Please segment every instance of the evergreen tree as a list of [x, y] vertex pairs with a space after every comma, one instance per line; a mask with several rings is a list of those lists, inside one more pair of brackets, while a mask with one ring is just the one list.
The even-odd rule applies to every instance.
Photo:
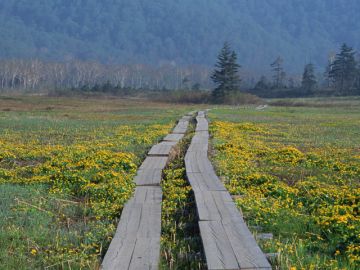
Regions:
[[218, 86], [212, 91], [213, 98], [215, 102], [220, 103], [224, 102], [226, 96], [231, 92], [235, 92], [239, 90], [239, 85], [241, 81], [238, 72], [240, 67], [237, 63], [237, 56], [235, 52], [231, 50], [230, 45], [226, 42], [220, 52], [218, 57], [218, 61], [215, 66], [216, 67], [211, 77], [212, 81]]
[[256, 90], [261, 90], [268, 89], [270, 88], [269, 83], [266, 77], [267, 76], [261, 76], [260, 80], [257, 82], [254, 88]]
[[336, 90], [338, 94], [347, 94], [351, 93], [352, 89], [355, 85], [357, 74], [357, 63], [355, 57], [356, 52], [350, 47], [345, 44], [341, 46], [340, 52], [336, 56], [334, 61], [331, 65], [329, 73], [329, 77], [334, 84]]
[[303, 73], [301, 85], [304, 90], [309, 93], [313, 92], [317, 84], [317, 82], [315, 74], [314, 66], [312, 63], [308, 63], [310, 64], [305, 65], [304, 71]]
[[283, 58], [279, 57], [269, 66], [271, 66], [274, 73], [273, 77], [274, 83], [274, 88], [282, 88], [283, 86], [283, 82], [286, 76], [282, 66], [283, 62]]

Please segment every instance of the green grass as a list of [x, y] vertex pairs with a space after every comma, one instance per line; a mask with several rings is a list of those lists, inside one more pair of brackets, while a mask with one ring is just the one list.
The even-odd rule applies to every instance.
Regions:
[[[4, 182], [1, 169], [12, 170], [20, 168], [22, 176], [27, 177], [33, 167], [49, 159], [22, 149], [23, 145], [32, 145], [39, 153], [45, 147], [58, 145], [71, 148], [80, 143], [85, 145], [113, 143], [103, 148], [115, 152], [130, 152], [137, 156], [137, 165], [154, 142], [161, 138], [154, 138], [150, 141], [143, 141], [135, 135], [146, 133], [150, 125], [175, 123], [184, 113], [194, 110], [194, 106], [184, 106], [145, 102], [140, 100], [59, 98], [17, 96], [0, 98], [0, 156], [2, 143], [15, 145], [25, 158], [0, 158], [0, 182]], [[118, 216], [114, 218], [97, 218], [86, 196], [78, 196], [65, 192], [51, 192], [51, 184], [16, 184], [6, 183], [0, 185], [0, 268], [5, 270], [16, 269], [98, 269], [101, 258], [107, 248], [115, 229]], [[353, 161], [351, 156], [360, 155], [360, 98], [343, 99], [331, 99], [273, 100], [268, 108], [260, 111], [251, 106], [237, 107], [221, 106], [209, 112], [210, 120], [237, 123], [253, 123], [271, 132], [265, 135], [243, 131], [241, 136], [248, 136], [249, 140], [258, 141], [271, 145], [294, 146], [304, 153], [316, 149], [321, 152], [323, 160], [328, 160], [332, 157], [343, 165]], [[162, 269], [202, 269], [204, 264], [195, 222], [194, 201], [184, 176], [182, 155], [164, 173], [164, 200], [170, 207], [163, 212], [167, 222], [163, 222]], [[320, 262], [334, 259], [333, 254], [317, 257], [315, 249], [309, 253], [309, 246], [303, 237], [308, 231], [310, 217], [289, 216], [288, 212], [280, 211], [276, 217], [269, 216], [274, 224], [262, 224], [250, 218], [268, 214], [252, 212], [245, 209], [249, 224], [262, 226], [265, 232], [274, 232], [276, 241], [260, 243], [265, 250], [271, 252], [277, 251], [277, 240], [289, 248], [296, 246], [296, 258], [282, 254], [274, 265], [282, 270], [300, 260], [304, 269], [318, 260], [317, 265], [325, 265]], [[318, 181], [333, 185], [343, 175], [332, 169], [312, 167], [307, 169], [301, 164], [291, 166], [261, 160], [251, 165], [254, 169], [275, 177], [290, 186], [310, 175], [316, 176]], [[117, 136], [121, 136], [119, 127], [130, 126], [137, 133], [123, 138], [128, 144], [120, 145]], [[355, 175], [347, 178], [352, 180], [351, 184], [358, 185]], [[339, 262], [346, 269], [351, 269], [346, 262]], [[312, 227], [312, 233], [321, 234], [316, 228]], [[221, 143], [214, 137], [213, 144]], [[224, 156], [214, 156], [215, 160]]]
[[164, 171], [161, 187], [163, 191], [162, 214], [161, 258], [160, 269], [197, 269], [199, 270], [206, 269], [205, 257], [203, 253], [198, 223], [195, 199], [193, 192], [189, 183], [186, 178], [185, 164], [184, 159], [187, 149], [190, 144], [193, 134], [195, 125], [191, 124], [187, 134], [179, 144], [176, 149], [176, 153]]
[[[67, 192], [54, 192], [52, 184], [11, 184], [12, 180], [1, 174], [2, 168], [5, 172], [18, 170], [21, 177], [30, 177], [34, 172], [33, 168], [56, 157], [56, 153], [51, 156], [41, 156], [43, 148], [60, 146], [64, 148], [65, 154], [80, 145], [84, 145], [90, 149], [97, 148], [96, 144], [113, 144], [102, 148], [114, 152], [123, 152], [132, 153], [138, 158], [136, 162], [140, 163], [146, 152], [158, 138], [153, 138], [148, 142], [141, 139], [152, 134], [147, 134], [149, 126], [173, 124], [186, 112], [191, 111], [191, 107], [151, 103], [137, 100], [58, 98], [20, 96], [0, 97], [0, 184], [0, 208], [0, 269], [98, 269], [101, 257], [105, 252], [116, 227], [117, 218], [98, 218], [87, 196], [75, 196]], [[19, 155], [15, 158], [1, 158], [4, 149], [1, 148], [2, 143], [13, 146], [15, 152]], [[121, 133], [124, 126], [129, 126], [135, 133], [128, 136]], [[93, 177], [89, 170], [83, 177]], [[85, 161], [89, 158], [85, 156], [81, 160]], [[121, 193], [124, 187], [118, 187]], [[123, 205], [125, 198], [120, 200]], [[121, 144], [124, 140], [127, 144]], [[117, 217], [121, 214], [119, 210]]]
[[[84, 261], [80, 263], [93, 269], [97, 269], [97, 260], [89, 260], [86, 254], [73, 250], [77, 255], [70, 258], [65, 256], [60, 249], [68, 248], [76, 246], [80, 249], [82, 244], [92, 242], [88, 235], [98, 229], [96, 242], [106, 245], [111, 235], [112, 231], [107, 231], [103, 221], [93, 221], [91, 222], [87, 220], [86, 205], [68, 196], [53, 195], [48, 193], [48, 187], [45, 185], [32, 185], [24, 186], [18, 185], [2, 184], [0, 190], [0, 226], [1, 230], [0, 235], [0, 262], [3, 269], [65, 269], [70, 268], [74, 264], [73, 260]], [[57, 261], [51, 265], [46, 263], [50, 261]]]
[[[222, 121], [224, 125], [215, 127], [216, 123], [212, 125], [213, 144], [216, 150], [213, 157], [219, 172], [227, 182], [227, 186], [233, 195], [241, 195], [237, 202], [242, 209], [248, 223], [253, 226], [255, 234], [262, 232], [275, 234], [273, 240], [258, 240], [265, 252], [279, 252], [279, 257], [273, 263], [275, 269], [333, 269], [357, 269], [360, 261], [360, 253], [355, 247], [359, 245], [360, 217], [358, 211], [359, 204], [360, 150], [359, 146], [360, 136], [360, 98], [355, 98], [327, 99], [278, 100], [269, 104], [277, 104], [282, 106], [270, 106], [260, 111], [254, 107], [222, 107], [214, 109], [209, 113], [211, 121]], [[218, 133], [223, 129], [227, 129], [225, 133]]]
[[[272, 127], [283, 131], [282, 137], [278, 139], [285, 143], [295, 143], [306, 146], [308, 144], [321, 146], [325, 145], [334, 144], [340, 147], [348, 147], [352, 148], [358, 144], [360, 136], [360, 99], [357, 106], [327, 108], [325, 107], [318, 108], [312, 107], [281, 107], [271, 106], [263, 110], [258, 110], [254, 107], [222, 108], [212, 110], [209, 115], [212, 120], [228, 121], [240, 123], [249, 122], [270, 125]], [[268, 140], [275, 139], [269, 136]]]

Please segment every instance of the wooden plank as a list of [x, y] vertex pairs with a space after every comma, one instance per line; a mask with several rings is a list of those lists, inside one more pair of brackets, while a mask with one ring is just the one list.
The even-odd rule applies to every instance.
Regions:
[[230, 194], [226, 191], [220, 191], [198, 190], [194, 190], [195, 198], [198, 212], [199, 220], [202, 221], [222, 221], [234, 220], [238, 222], [243, 220], [239, 212], [231, 198]]
[[209, 127], [208, 122], [206, 119], [207, 118], [198, 117], [196, 118], [197, 122], [196, 131], [208, 131]]
[[154, 203], [155, 204], [161, 204], [162, 198], [162, 191], [161, 187], [153, 186], [138, 186], [140, 187], [136, 187], [134, 195], [130, 200], [129, 203], [142, 204]]
[[266, 269], [270, 270], [272, 268], [265, 255], [260, 248], [256, 242], [255, 239], [244, 222], [239, 221], [237, 222], [232, 221], [226, 222], [222, 221], [225, 232], [231, 244], [240, 267], [238, 269]]
[[208, 151], [209, 146], [208, 143], [193, 143], [189, 146], [188, 151], [189, 152], [202, 152], [207, 153]]
[[101, 269], [109, 270], [120, 269], [154, 269], [158, 269], [159, 265], [161, 226], [161, 209], [162, 193], [160, 185], [162, 172], [167, 163], [169, 154], [172, 149], [184, 136], [187, 130], [191, 116], [184, 116], [178, 123], [174, 130], [174, 134], [169, 134], [164, 141], [152, 147], [147, 157], [139, 168], [138, 172], [134, 180], [137, 185], [134, 196], [126, 204], [124, 208], [114, 237], [101, 265]]
[[177, 143], [175, 142], [162, 142], [153, 146], [150, 150], [148, 154], [150, 156], [168, 156], [173, 148]]
[[207, 153], [205, 152], [192, 152], [188, 151], [185, 156], [185, 164], [186, 172], [189, 173], [198, 173], [202, 172], [202, 168], [201, 170], [200, 165], [203, 159], [202, 157], [207, 156]]
[[195, 197], [197, 210], [199, 221], [220, 221], [221, 219], [221, 215], [214, 199], [209, 191], [205, 192], [204, 191], [194, 190]]
[[164, 139], [164, 141], [177, 142], [179, 142], [184, 136], [184, 134], [176, 134], [170, 133], [172, 134], [168, 134]]
[[139, 197], [139, 201], [144, 201], [141, 203], [142, 207], [142, 212], [141, 221], [136, 236], [136, 245], [135, 245], [129, 269], [157, 269], [160, 253], [161, 222], [161, 201], [162, 199], [160, 187], [138, 187], [137, 190], [140, 190], [138, 194], [135, 194], [135, 199], [134, 203], [137, 203], [136, 198]]
[[149, 269], [150, 270], [158, 270], [159, 266], [160, 243], [160, 237], [156, 238], [137, 238], [133, 253], [132, 258], [130, 265], [128, 269], [131, 270]]
[[149, 186], [160, 185], [162, 177], [162, 169], [146, 169], [144, 170], [138, 170], [136, 177], [134, 178], [134, 182], [135, 182], [137, 186]]
[[[101, 268], [105, 270], [122, 269], [156, 269], [159, 257], [160, 247], [161, 221], [161, 203], [162, 195], [160, 187], [137, 187], [133, 198], [125, 206], [114, 238], [104, 258]], [[143, 251], [144, 243], [148, 243], [148, 245], [153, 251], [140, 255], [139, 251]], [[142, 265], [146, 268], [137, 268]]]
[[177, 134], [185, 134], [187, 131], [187, 127], [181, 126], [176, 126], [173, 131], [172, 133]]
[[241, 213], [237, 208], [232, 198], [219, 179], [207, 155], [208, 142], [209, 138], [208, 125], [204, 112], [199, 112], [197, 119], [198, 122], [195, 135], [185, 157], [185, 162], [187, 177], [194, 191], [195, 198], [199, 220], [200, 231], [203, 243], [208, 269], [265, 269], [270, 270], [271, 267], [265, 256], [257, 244], [254, 237], [246, 226]]
[[208, 270], [219, 270], [223, 269], [232, 270], [239, 269], [239, 265], [236, 257], [221, 222], [217, 221], [199, 221], [200, 232], [203, 244]]
[[201, 143], [208, 144], [209, 139], [210, 137], [208, 132], [206, 131], [198, 131], [193, 137], [191, 142], [194, 143]]
[[197, 172], [193, 173], [187, 173], [187, 177], [194, 191], [198, 190], [201, 191], [209, 190], [210, 191], [226, 191], [226, 189], [224, 186], [214, 174], [208, 173], [200, 173]]
[[161, 169], [161, 170], [165, 168], [167, 163], [168, 157], [162, 157], [148, 156], [139, 168], [139, 170], [157, 169]]
[[201, 173], [210, 174], [215, 177], [217, 177], [213, 167], [210, 161], [207, 157], [207, 152], [197, 152], [193, 151], [195, 152], [188, 152], [185, 156], [185, 161], [186, 171], [189, 173]]
[[197, 117], [205, 117], [205, 111], [199, 111]]
[[141, 212], [141, 207], [136, 207], [132, 204], [126, 204], [123, 211], [117, 230], [113, 239], [102, 262], [101, 269], [107, 270], [122, 269], [128, 269], [131, 261], [133, 251], [135, 247], [136, 241], [136, 235], [140, 220]]
[[[267, 260], [265, 255], [251, 237], [251, 234], [242, 235], [242, 228], [239, 228], [240, 223], [231, 222], [225, 223], [222, 221], [200, 221], [199, 223], [200, 231], [203, 243], [208, 269], [264, 269], [268, 270], [272, 269], [271, 266]], [[242, 227], [247, 228], [244, 222]]]

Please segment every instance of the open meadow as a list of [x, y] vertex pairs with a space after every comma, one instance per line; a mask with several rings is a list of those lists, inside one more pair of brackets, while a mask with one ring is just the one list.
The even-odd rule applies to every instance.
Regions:
[[[273, 264], [275, 268], [284, 269], [359, 269], [360, 259], [360, 104], [359, 98], [349, 99], [300, 99], [271, 101], [274, 103], [293, 107], [269, 107], [259, 111], [252, 107], [234, 108], [219, 108], [211, 111], [208, 117], [212, 120], [211, 131], [213, 138], [213, 160], [227, 187], [236, 200], [253, 232], [258, 235], [260, 245], [264, 252], [279, 254]], [[265, 240], [261, 238], [262, 233], [272, 233], [274, 238]]]
[[2, 269], [97, 269], [115, 231], [117, 219], [123, 206], [132, 194], [134, 186], [132, 180], [146, 152], [151, 146], [168, 133], [178, 118], [190, 109], [182, 106], [146, 103], [141, 101], [114, 99], [89, 99], [33, 97], [0, 97], [0, 264]]
[[[195, 106], [166, 104], [130, 99], [61, 98], [20, 96], [0, 97], [0, 269], [98, 269], [113, 236], [123, 207], [132, 195], [135, 187], [133, 179], [147, 151], [170, 131], [181, 116], [204, 106]], [[211, 137], [210, 155], [219, 175], [236, 202], [252, 232], [265, 253], [275, 253], [271, 260], [274, 269], [358, 269], [360, 262], [360, 98], [326, 100], [318, 99], [275, 100], [269, 101], [270, 106], [260, 110], [253, 106], [228, 107], [208, 105]], [[192, 122], [188, 132], [177, 150], [177, 154], [163, 172], [162, 234], [161, 241], [161, 269], [206, 269], [198, 229], [193, 227], [197, 220], [194, 198], [184, 170], [184, 155], [194, 130]], [[260, 237], [265, 233], [274, 234], [272, 238]]]

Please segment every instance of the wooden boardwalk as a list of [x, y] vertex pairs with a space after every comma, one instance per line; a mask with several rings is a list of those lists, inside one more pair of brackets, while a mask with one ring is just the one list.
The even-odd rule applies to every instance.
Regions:
[[229, 269], [271, 269], [270, 265], [245, 223], [242, 216], [231, 197], [217, 176], [211, 163], [208, 157], [208, 145], [209, 141], [208, 122], [205, 116], [205, 112], [199, 112], [197, 118], [197, 125], [195, 134], [185, 157], [186, 171], [188, 179], [194, 191], [199, 220], [199, 224], [202, 241], [208, 268], [212, 270]]
[[136, 184], [135, 194], [125, 205], [114, 237], [101, 265], [101, 269], [106, 270], [146, 270], [157, 270], [159, 265], [161, 228], [161, 213], [162, 191], [160, 185], [162, 177], [162, 171], [166, 166], [171, 152], [173, 148], [184, 136], [187, 130], [191, 116], [187, 115], [182, 118], [178, 123], [171, 134], [167, 135], [163, 141], [152, 147], [143, 163], [140, 167], [134, 180]]

